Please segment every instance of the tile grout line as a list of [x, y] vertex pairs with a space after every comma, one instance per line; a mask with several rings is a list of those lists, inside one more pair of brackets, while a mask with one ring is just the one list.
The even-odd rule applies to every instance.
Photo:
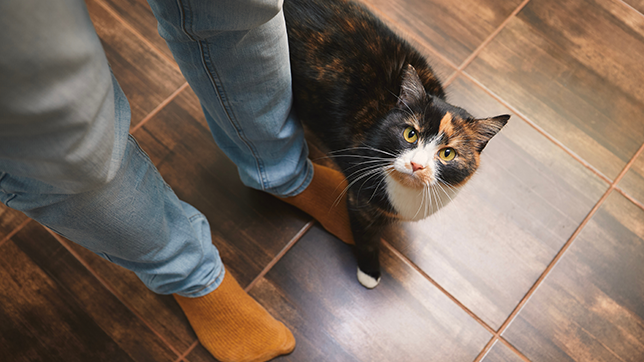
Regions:
[[128, 131], [132, 134], [139, 129], [144, 125], [152, 118], [156, 115], [171, 102], [185, 89], [188, 87], [188, 83], [185, 82], [164, 100], [147, 115], [137, 124]]
[[486, 93], [512, 112], [534, 129], [569, 155], [605, 182], [611, 185], [612, 181], [600, 171], [591, 165], [581, 157], [571, 150], [550, 134], [528, 118], [528, 117], [511, 105], [476, 79], [466, 72], [462, 72], [461, 75], [462, 75], [474, 83]]
[[640, 208], [644, 210], [644, 204], [643, 204], [631, 196], [620, 188], [619, 187], [615, 187], [615, 191], [619, 192], [619, 193], [630, 201], [634, 204]]
[[[640, 147], [611, 184], [599, 200], [576, 229], [569, 239], [562, 247], [526, 294], [501, 326], [497, 332], [495, 332], [492, 338], [486, 345], [474, 361], [475, 362], [480, 362], [490, 349], [497, 339], [505, 341], [508, 345], [512, 345], [501, 336], [534, 294], [561, 259], [596, 212], [609, 196], [619, 182], [628, 171], [639, 155], [644, 152], [644, 143]], [[512, 350], [519, 350], [511, 346]]]
[[122, 25], [129, 31], [133, 34], [146, 45], [152, 49], [156, 54], [160, 56], [168, 62], [175, 69], [179, 70], [179, 67], [174, 59], [169, 56], [159, 49], [139, 32], [135, 29], [126, 21], [113, 9], [109, 5], [104, 3], [104, 0], [97, 0], [96, 2]]
[[387, 20], [386, 25], [391, 28], [394, 33], [404, 39], [409, 38], [418, 43], [425, 48], [442, 61], [455, 70], [458, 70], [458, 66], [444, 56], [436, 49], [414, 33], [403, 29], [396, 25], [398, 23], [390, 17], [379, 9], [371, 6], [361, 1], [360, 3], [368, 7], [369, 10], [375, 14], [378, 18]]
[[295, 234], [287, 244], [266, 266], [251, 282], [248, 286], [244, 288], [244, 291], [248, 293], [256, 284], [260, 279], [264, 277], [277, 262], [294, 246], [296, 242], [300, 240], [303, 235], [315, 224], [316, 220], [310, 220]]
[[531, 0], [524, 0], [521, 4], [520, 3], [507, 18], [496, 28], [494, 32], [487, 37], [474, 51], [469, 57], [465, 59], [461, 65], [459, 66], [454, 74], [448, 78], [444, 85], [446, 87], [459, 76], [462, 72], [483, 50], [487, 46], [506, 26], [527, 4]]
[[382, 244], [388, 248], [392, 253], [417, 272], [424, 278], [456, 304], [475, 320], [483, 327], [489, 332], [493, 334], [495, 333], [494, 329], [491, 327], [450, 293], [408, 258], [389, 243], [385, 239], [381, 239]]
[[620, 1], [624, 6], [641, 15], [642, 16], [644, 16], [644, 13], [640, 12], [639, 10], [635, 8], [631, 5], [627, 3], [623, 0], [620, 0]]
[[500, 341], [507, 347], [512, 351], [525, 362], [531, 362], [526, 356], [515, 347], [509, 343], [506, 339], [500, 336], [498, 338], [499, 342]]
[[199, 341], [197, 339], [196, 341], [192, 343], [190, 347], [181, 355], [179, 357], [175, 362], [187, 362], [187, 360], [185, 359], [190, 352], [199, 344]]
[[32, 219], [28, 218], [28, 219], [24, 221], [15, 228], [4, 237], [4, 238], [0, 240], [0, 246], [7, 242], [15, 235], [27, 225]]
[[144, 325], [148, 327], [170, 350], [178, 356], [182, 354], [172, 346], [164, 337], [161, 333], [160, 333], [137, 312], [127, 303], [124, 300], [120, 295], [108, 282], [98, 275], [98, 273], [78, 254], [68, 244], [64, 239], [49, 228], [45, 227], [46, 230], [69, 252], [98, 280], [100, 284], [116, 297], [119, 302], [123, 305], [140, 320], [142, 321]]

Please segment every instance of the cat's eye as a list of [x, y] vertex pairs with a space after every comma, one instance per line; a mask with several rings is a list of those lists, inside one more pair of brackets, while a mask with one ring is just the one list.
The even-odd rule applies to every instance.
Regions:
[[407, 127], [404, 131], [403, 134], [404, 139], [408, 142], [410, 143], [414, 143], [417, 141], [418, 137], [418, 135], [415, 129], [411, 127]]
[[446, 161], [450, 161], [454, 159], [456, 155], [456, 151], [452, 148], [444, 148], [439, 151], [439, 156], [442, 160]]

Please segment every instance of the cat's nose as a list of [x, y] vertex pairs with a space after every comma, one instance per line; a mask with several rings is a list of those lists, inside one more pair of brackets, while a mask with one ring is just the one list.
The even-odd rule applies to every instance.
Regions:
[[420, 164], [413, 162], [411, 162], [411, 164], [413, 172], [424, 169], [424, 166]]

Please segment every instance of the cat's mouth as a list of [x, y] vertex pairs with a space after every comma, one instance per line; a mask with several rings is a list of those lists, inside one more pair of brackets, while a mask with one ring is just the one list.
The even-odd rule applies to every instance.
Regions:
[[423, 189], [433, 184], [434, 180], [430, 172], [423, 171], [423, 170], [410, 173], [406, 173], [393, 169], [389, 174], [392, 179], [404, 186], [410, 188], [419, 189]]

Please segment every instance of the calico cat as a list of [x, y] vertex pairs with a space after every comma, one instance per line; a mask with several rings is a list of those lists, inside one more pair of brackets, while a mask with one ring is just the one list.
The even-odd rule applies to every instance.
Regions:
[[396, 220], [415, 221], [427, 217], [449, 202], [470, 178], [479, 165], [479, 155], [489, 141], [508, 121], [509, 115], [477, 120], [463, 109], [446, 103], [444, 90], [424, 57], [362, 6], [345, 0], [285, 0], [284, 9], [288, 32], [293, 82], [294, 105], [296, 114], [327, 148], [348, 180], [347, 200], [358, 265], [358, 280], [367, 288], [374, 288], [380, 281], [379, 250], [380, 234], [387, 225]]

